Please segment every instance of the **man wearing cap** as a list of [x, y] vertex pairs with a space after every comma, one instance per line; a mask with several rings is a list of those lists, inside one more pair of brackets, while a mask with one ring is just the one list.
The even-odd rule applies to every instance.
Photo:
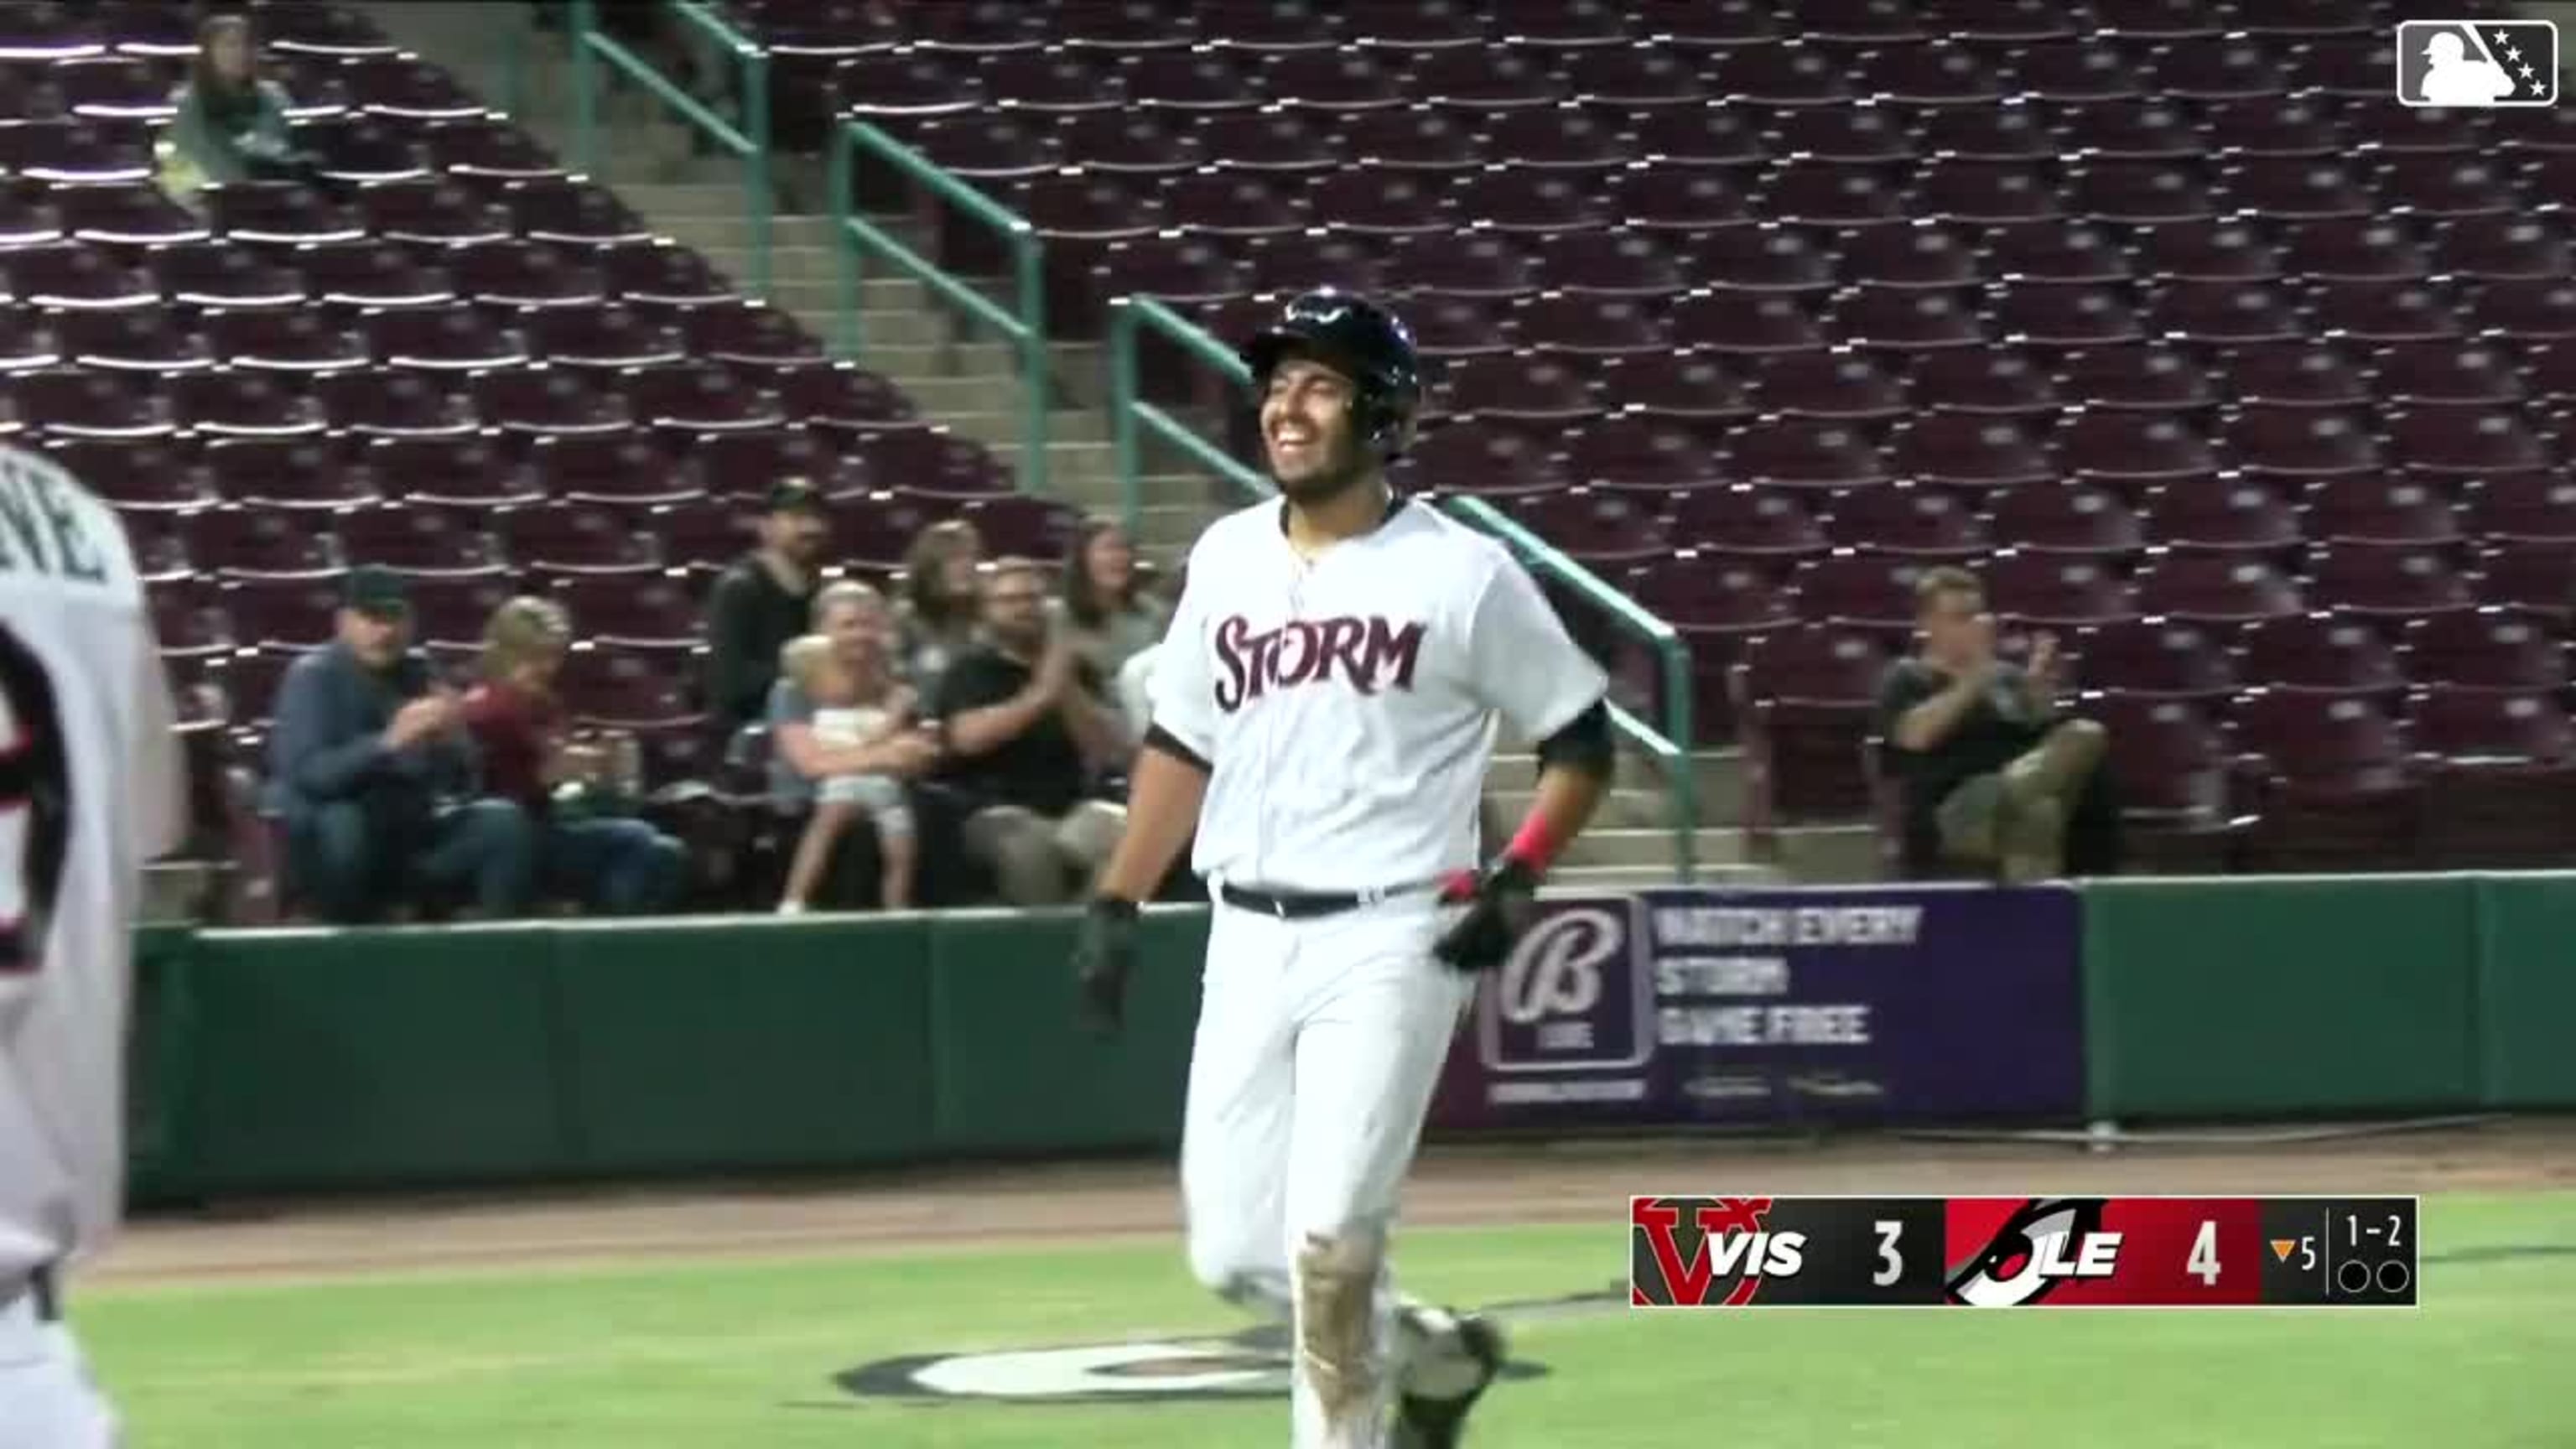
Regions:
[[286, 824], [288, 887], [309, 910], [335, 924], [374, 922], [393, 909], [458, 896], [483, 918], [504, 918], [524, 912], [532, 893], [535, 860], [532, 826], [517, 804], [479, 796], [478, 763], [456, 691], [436, 679], [427, 658], [410, 648], [410, 609], [402, 577], [375, 565], [348, 572], [333, 642], [300, 658], [283, 677], [274, 713], [267, 805]]
[[709, 594], [707, 708], [720, 720], [726, 736], [763, 719], [783, 646], [811, 629], [811, 613], [830, 532], [824, 499], [809, 479], [790, 476], [772, 485], [758, 527], [759, 545], [722, 574]]

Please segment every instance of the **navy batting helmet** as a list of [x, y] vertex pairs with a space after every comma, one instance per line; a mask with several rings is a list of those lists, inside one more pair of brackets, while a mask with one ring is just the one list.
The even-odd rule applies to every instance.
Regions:
[[1287, 352], [1300, 349], [1350, 374], [1356, 386], [1352, 419], [1355, 430], [1384, 461], [1401, 456], [1406, 428], [1420, 405], [1422, 390], [1421, 366], [1410, 329], [1393, 313], [1366, 298], [1327, 288], [1301, 294], [1288, 302], [1276, 320], [1241, 347], [1240, 356], [1251, 369], [1257, 385], [1266, 387], [1270, 372]]

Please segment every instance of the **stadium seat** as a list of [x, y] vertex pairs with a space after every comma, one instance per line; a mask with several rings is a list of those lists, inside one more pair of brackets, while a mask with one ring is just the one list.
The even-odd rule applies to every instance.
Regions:
[[2005, 347], [1967, 351], [1944, 350], [1918, 356], [1911, 371], [1910, 396], [1917, 408], [1927, 411], [1994, 414], [2032, 420], [2055, 415], [2069, 400], [2047, 370], [2022, 351]]
[[336, 510], [375, 499], [375, 491], [363, 467], [342, 454], [336, 443], [318, 435], [221, 437], [207, 444], [203, 454], [217, 494], [227, 500], [252, 506], [291, 510]]
[[472, 575], [498, 579], [496, 551], [487, 535], [443, 510], [402, 502], [385, 502], [343, 510], [330, 523], [342, 561], [349, 565], [375, 564], [413, 574]]
[[2184, 346], [2164, 342], [2112, 340], [2082, 348], [2063, 359], [2059, 387], [2066, 398], [2087, 408], [2134, 409], [2172, 413], [2190, 412], [2214, 404], [2219, 396], [2208, 372]]
[[[1861, 549], [1938, 561], [1965, 562], [1990, 551], [1994, 544], [1983, 521], [1956, 493], [1936, 486], [1902, 482], [1834, 492], [1818, 504], [1824, 538], [1835, 549]], [[1677, 506], [1677, 519], [1690, 502], [1686, 497]]]
[[1838, 488], [1888, 481], [1893, 475], [1887, 462], [1861, 428], [1838, 420], [1784, 417], [1758, 420], [1731, 428], [1724, 448], [1728, 475], [1743, 481], [1813, 487]]
[[2121, 804], [2125, 869], [2132, 874], [2223, 874], [2232, 871], [2248, 822], [2240, 813], [2240, 793], [2226, 737], [2201, 700], [2107, 688], [2079, 695], [2074, 709], [2104, 726], [2114, 744], [2105, 761]]
[[706, 491], [697, 473], [657, 446], [651, 435], [632, 429], [599, 429], [537, 437], [529, 452], [531, 466], [548, 496], [574, 503], [644, 505], [682, 501]]
[[1919, 225], [1900, 228], [1868, 227], [1845, 235], [1836, 249], [1836, 275], [1845, 284], [1953, 288], [1975, 285], [1983, 280], [1973, 240], [1961, 231], [1937, 225]]
[[1793, 571], [1786, 593], [1797, 618], [1813, 622], [1834, 624], [1883, 635], [1912, 629], [1916, 618], [1913, 583], [1928, 563], [1926, 559], [1873, 549], [1838, 548], [1826, 556], [1801, 563]]
[[1823, 555], [1830, 546], [1815, 518], [1794, 492], [1741, 483], [1694, 489], [1677, 496], [1669, 518], [1670, 540], [1677, 546], [1695, 550], [1714, 560], [1766, 569], [1777, 582], [1785, 582], [1788, 569], [1802, 559]]
[[337, 575], [339, 563], [327, 535], [293, 512], [232, 502], [175, 516], [190, 561], [220, 579], [255, 578], [313, 579]]
[[2426, 859], [2453, 869], [2548, 869], [2563, 863], [2576, 837], [2568, 822], [2576, 803], [2576, 736], [2553, 679], [2551, 687], [2528, 690], [2428, 690], [2409, 695], [2402, 708], [2409, 741], [2422, 759], [2425, 778], [2422, 848]]
[[2552, 691], [2562, 688], [2568, 678], [2566, 644], [2533, 616], [2491, 606], [2439, 613], [2406, 622], [2402, 636], [2408, 676], [2413, 683], [2446, 689]]
[[1844, 349], [1828, 351], [1788, 352], [1761, 357], [1749, 369], [1755, 404], [1763, 411], [1795, 416], [1857, 420], [1892, 420], [1907, 412], [1907, 401], [1899, 381], [1864, 354]]
[[621, 513], [605, 507], [562, 500], [505, 509], [493, 516], [494, 528], [505, 558], [529, 575], [592, 572], [634, 576], [649, 574], [660, 566], [659, 551], [651, 537], [639, 533]]
[[2078, 555], [2005, 549], [1987, 559], [1982, 570], [1995, 613], [2039, 628], [2068, 629], [2134, 616], [2141, 613], [2129, 584], [2104, 563]]
[[2446, 497], [2421, 481], [2375, 474], [2357, 474], [2316, 480], [2304, 489], [2301, 498], [2306, 537], [2325, 542], [2392, 543], [2444, 546], [2461, 540], [2458, 518]]
[[2146, 615], [2208, 625], [2229, 625], [2296, 614], [2304, 607], [2298, 587], [2270, 563], [2248, 554], [2161, 549], [2149, 553], [2134, 578], [2138, 611]]
[[2473, 536], [2494, 541], [2556, 541], [2576, 546], [2576, 483], [2551, 470], [2530, 470], [2492, 474], [2463, 481], [2458, 488], [2460, 514]]
[[2219, 368], [2236, 400], [2249, 405], [2283, 405], [2334, 408], [2358, 407], [2371, 401], [2370, 386], [2361, 369], [2333, 346], [2302, 338], [2292, 341], [2230, 347], [2220, 357]]
[[1537, 437], [1511, 427], [1453, 423], [1423, 437], [1396, 467], [1407, 488], [1436, 493], [1506, 494], [1552, 492], [1571, 485], [1564, 463]]
[[2264, 772], [2257, 819], [2245, 844], [2245, 861], [2255, 869], [2277, 871], [2371, 870], [2413, 864], [2420, 844], [2422, 785], [2405, 748], [2400, 729], [2385, 708], [2365, 696], [2256, 689], [2235, 701], [2230, 720], [2241, 745]]
[[2114, 559], [2135, 553], [2147, 545], [2141, 518], [2119, 496], [2105, 489], [2084, 484], [2049, 481], [2001, 486], [1983, 499], [1991, 536], [1998, 545], [2024, 552], [2059, 552]]
[[2307, 594], [2317, 605], [2358, 614], [2407, 618], [2470, 607], [2473, 594], [2444, 549], [2406, 544], [2347, 542], [2318, 545], [2302, 563], [2309, 580]]
[[362, 457], [385, 497], [426, 504], [486, 512], [538, 502], [544, 495], [524, 464], [509, 458], [495, 442], [479, 434], [404, 433], [375, 436], [364, 443]]
[[1973, 489], [1998, 489], [2057, 478], [2059, 470], [2034, 434], [2009, 416], [1949, 413], [1922, 417], [1899, 425], [1890, 433], [1889, 454], [1895, 474], [1918, 482]]
[[2214, 703], [2234, 693], [2240, 684], [2235, 657], [2212, 627], [2187, 620], [2150, 617], [2106, 622], [2081, 628], [2066, 643], [2074, 660], [2073, 673], [2086, 690]]
[[701, 632], [698, 602], [678, 579], [663, 577], [638, 579], [609, 575], [568, 575], [556, 580], [552, 598], [569, 612], [575, 632], [607, 649], [684, 645], [696, 642]]

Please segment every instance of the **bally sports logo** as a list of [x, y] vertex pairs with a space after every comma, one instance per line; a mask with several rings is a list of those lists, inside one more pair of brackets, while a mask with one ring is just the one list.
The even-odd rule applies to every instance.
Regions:
[[1741, 1307], [1753, 1303], [1766, 1280], [1792, 1279], [1806, 1267], [1807, 1234], [1797, 1231], [1772, 1231], [1764, 1223], [1774, 1204], [1768, 1197], [1689, 1198], [1685, 1197], [1640, 1197], [1631, 1199], [1632, 1233], [1631, 1304], [1636, 1307]]
[[1499, 970], [1481, 984], [1478, 1017], [1479, 1053], [1484, 1067], [1498, 1075], [1632, 1071], [1645, 1065], [1654, 1054], [1652, 981], [1638, 960], [1640, 902], [1631, 897], [1542, 900], [1538, 918]]

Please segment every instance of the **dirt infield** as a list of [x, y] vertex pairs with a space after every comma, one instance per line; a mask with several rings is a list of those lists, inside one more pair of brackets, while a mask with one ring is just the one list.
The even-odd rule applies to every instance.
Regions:
[[[897, 1251], [945, 1243], [1052, 1242], [1178, 1232], [1174, 1174], [1167, 1163], [963, 1167], [895, 1173], [825, 1185], [734, 1183], [693, 1187], [384, 1201], [235, 1205], [213, 1214], [140, 1220], [90, 1273], [93, 1283], [150, 1284], [840, 1252]], [[2102, 1154], [2059, 1145], [1933, 1143], [1876, 1137], [1801, 1144], [1727, 1137], [1436, 1148], [1417, 1166], [1404, 1211], [1410, 1225], [1617, 1222], [1634, 1192], [1872, 1193], [1877, 1192], [2408, 1192], [2576, 1189], [2576, 1121], [2510, 1121], [2296, 1144], [2128, 1146]]]

